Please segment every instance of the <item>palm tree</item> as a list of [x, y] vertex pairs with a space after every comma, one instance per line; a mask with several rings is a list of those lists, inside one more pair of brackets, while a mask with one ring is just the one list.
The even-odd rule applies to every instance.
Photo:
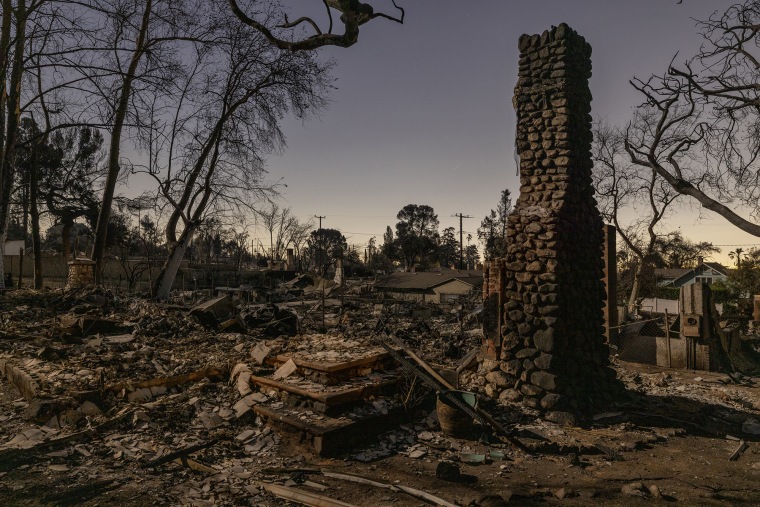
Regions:
[[742, 248], [738, 247], [736, 250], [729, 252], [729, 258], [732, 259], [736, 258], [736, 266], [738, 270], [740, 267], [741, 256], [744, 252]]

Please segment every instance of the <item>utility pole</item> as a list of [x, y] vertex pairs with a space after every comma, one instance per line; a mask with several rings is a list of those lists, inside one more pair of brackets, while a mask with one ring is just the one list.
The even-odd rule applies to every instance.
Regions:
[[460, 212], [461, 213], [456, 213], [452, 216], [460, 218], [459, 219], [460, 245], [460, 256], [459, 269], [463, 269], [463, 264], [464, 266], [463, 259], [463, 218], [474, 218], [469, 215], [464, 215]]
[[318, 252], [318, 258], [316, 259], [318, 266], [318, 271], [321, 277], [322, 273], [322, 252], [324, 244], [323, 238], [321, 233], [322, 225], [322, 219], [326, 218], [326, 216], [313, 215], [319, 220], [319, 246], [320, 248]]

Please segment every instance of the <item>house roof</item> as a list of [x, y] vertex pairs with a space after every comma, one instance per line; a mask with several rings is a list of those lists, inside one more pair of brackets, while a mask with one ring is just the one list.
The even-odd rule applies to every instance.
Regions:
[[729, 269], [722, 265], [716, 262], [705, 262], [694, 268], [657, 268], [653, 271], [656, 277], [662, 279], [668, 279], [675, 280], [689, 274], [697, 275], [704, 270], [704, 267], [710, 268], [725, 276], [729, 275]]
[[674, 280], [693, 270], [689, 268], [655, 268], [654, 273], [656, 278], [665, 279], [670, 279]]
[[404, 291], [432, 291], [433, 288], [449, 282], [453, 280], [458, 280], [474, 287], [483, 283], [483, 276], [482, 272], [475, 270], [464, 270], [460, 271], [448, 269], [441, 269], [440, 271], [424, 272], [395, 272], [375, 283], [375, 287], [381, 289], [390, 289]]
[[683, 281], [686, 281], [700, 275], [708, 269], [711, 269], [724, 276], [728, 276], [729, 269], [716, 262], [704, 262], [693, 269], [686, 270], [685, 273], [673, 280], [673, 284], [677, 286]]
[[711, 268], [725, 276], [728, 276], [729, 273], [729, 269], [722, 265], [716, 262], [705, 262], [702, 264]]

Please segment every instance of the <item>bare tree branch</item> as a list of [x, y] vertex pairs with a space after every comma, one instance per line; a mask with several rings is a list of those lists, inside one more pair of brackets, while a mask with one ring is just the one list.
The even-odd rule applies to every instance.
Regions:
[[[392, 0], [395, 8], [399, 11], [399, 15], [395, 16], [375, 11], [372, 5], [356, 0], [322, 0], [328, 11], [329, 21], [329, 27], [327, 31], [322, 31], [310, 17], [300, 17], [292, 23], [285, 18], [285, 22], [276, 26], [276, 28], [285, 29], [293, 28], [305, 22], [313, 27], [315, 34], [299, 40], [288, 40], [277, 35], [264, 23], [256, 20], [245, 13], [236, 0], [228, 0], [232, 12], [239, 20], [263, 34], [270, 42], [280, 49], [292, 51], [307, 51], [317, 49], [325, 46], [350, 47], [358, 41], [359, 27], [373, 19], [381, 18], [403, 24], [405, 15], [405, 11]], [[343, 34], [332, 34], [333, 26], [332, 8], [340, 13], [340, 20], [343, 25], [344, 30]]]

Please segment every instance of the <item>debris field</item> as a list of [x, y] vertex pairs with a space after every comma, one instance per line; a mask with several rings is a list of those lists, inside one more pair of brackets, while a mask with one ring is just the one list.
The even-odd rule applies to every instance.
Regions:
[[[98, 289], [7, 291], [0, 302], [0, 499], [1, 505], [401, 505], [648, 505], [665, 501], [685, 505], [756, 505], [760, 497], [760, 391], [751, 377], [612, 362], [626, 393], [580, 426], [561, 426], [544, 420], [536, 410], [484, 397], [487, 384], [483, 363], [473, 360], [483, 341], [479, 311], [474, 304], [440, 306], [379, 299], [350, 288], [327, 291], [308, 289], [277, 303], [254, 303], [190, 293], [166, 304]], [[441, 411], [456, 388], [481, 394], [471, 414], [454, 407]], [[452, 423], [457, 431], [441, 431]]]

